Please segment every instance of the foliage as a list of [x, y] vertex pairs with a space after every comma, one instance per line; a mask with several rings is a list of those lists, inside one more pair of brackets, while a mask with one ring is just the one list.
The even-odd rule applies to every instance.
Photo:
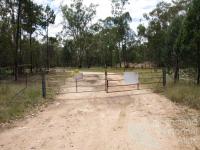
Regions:
[[200, 84], [200, 1], [198, 0], [193, 0], [189, 8], [187, 16], [185, 22], [185, 28], [186, 32], [185, 39], [187, 44], [189, 44], [190, 48], [190, 53], [192, 53], [192, 59], [195, 60], [197, 68], [198, 75], [197, 76], [197, 84]]
[[[31, 72], [37, 71], [46, 66], [46, 68], [59, 66], [74, 67], [85, 67], [89, 68], [94, 66], [97, 67], [129, 67], [130, 64], [149, 62], [158, 67], [168, 67], [168, 72], [173, 69], [174, 73], [174, 81], [179, 82], [179, 73], [181, 68], [195, 68], [197, 75], [197, 82], [199, 85], [200, 79], [200, 54], [199, 45], [200, 41], [199, 16], [199, 0], [173, 0], [170, 4], [163, 1], [158, 3], [155, 9], [144, 15], [148, 25], [139, 24], [137, 34], [129, 27], [132, 20], [131, 14], [125, 10], [130, 1], [126, 0], [111, 0], [112, 14], [103, 20], [99, 20], [95, 22], [96, 10], [98, 6], [92, 3], [88, 6], [84, 5], [83, 0], [71, 0], [70, 4], [61, 7], [64, 21], [62, 34], [56, 37], [49, 37], [49, 25], [54, 23], [56, 15], [53, 9], [48, 6], [44, 7], [35, 3], [31, 0], [25, 0], [13, 1], [1, 0], [0, 5], [0, 67], [14, 67], [14, 73], [22, 74], [23, 70], [19, 66], [26, 64], [30, 64]], [[37, 38], [37, 34], [43, 34], [43, 42]]]
[[89, 7], [83, 5], [83, 0], [74, 0], [72, 4], [69, 6], [67, 5], [62, 7], [62, 11], [64, 16], [64, 19], [67, 21], [65, 26], [64, 27], [67, 36], [73, 38], [74, 42], [72, 43], [74, 43], [73, 47], [77, 54], [77, 58], [76, 63], [80, 68], [82, 66], [83, 56], [85, 52], [86, 54], [86, 46], [89, 41], [87, 41], [88, 39], [89, 31], [90, 27], [90, 23], [96, 13], [96, 5], [92, 4], [91, 3]]
[[[53, 10], [48, 6], [44, 9], [42, 5], [35, 4], [32, 0], [26, 0], [12, 1], [2, 0], [0, 4], [0, 44], [0, 67], [11, 67], [15, 66], [15, 74], [22, 74], [21, 66], [25, 64], [31, 64], [31, 73], [34, 68], [36, 70], [44, 65], [43, 61], [47, 56], [47, 51], [44, 51], [44, 47], [45, 43], [39, 42], [36, 36], [41, 32], [42, 28], [47, 28], [48, 24], [54, 23], [55, 17]], [[53, 64], [55, 64], [54, 59], [52, 59]], [[57, 53], [56, 51], [53, 52]]]
[[149, 54], [147, 55], [154, 63], [161, 67], [167, 67], [169, 71], [171, 67], [174, 69], [174, 81], [178, 83], [179, 77], [180, 68], [188, 67], [188, 68], [192, 67], [196, 67], [198, 72], [197, 79], [197, 83], [200, 84], [200, 65], [199, 40], [199, 25], [200, 27], [199, 20], [199, 1], [193, 0], [186, 1], [184, 0], [177, 0], [173, 2], [172, 0], [173, 4], [162, 2], [158, 3], [156, 8], [148, 14], [144, 14], [144, 18], [149, 22], [148, 26], [146, 27], [141, 24], [138, 27], [138, 35], [141, 45], [147, 44], [146, 51]]

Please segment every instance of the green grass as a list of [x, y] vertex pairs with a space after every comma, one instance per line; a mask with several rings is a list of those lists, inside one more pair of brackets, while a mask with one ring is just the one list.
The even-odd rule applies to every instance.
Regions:
[[66, 82], [64, 82], [67, 77], [71, 76], [71, 74], [65, 73], [51, 73], [46, 76], [47, 92], [47, 98], [45, 99], [42, 98], [41, 83], [41, 77], [38, 75], [33, 76], [28, 78], [28, 86], [29, 87], [25, 88], [25, 82], [4, 81], [0, 83], [0, 123], [8, 122], [15, 119], [21, 118], [27, 113], [33, 110], [37, 107], [49, 102], [51, 102], [58, 91], [60, 86]]
[[172, 84], [172, 83], [168, 85], [164, 92], [164, 95], [174, 102], [182, 104], [190, 107], [196, 109], [200, 110], [200, 86], [194, 85], [196, 84], [188, 83], [180, 82], [182, 83]]

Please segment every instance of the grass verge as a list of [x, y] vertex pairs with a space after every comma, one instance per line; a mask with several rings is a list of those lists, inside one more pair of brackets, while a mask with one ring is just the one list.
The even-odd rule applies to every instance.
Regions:
[[8, 121], [22, 117], [25, 112], [29, 109], [34, 107], [40, 103], [44, 101], [43, 100], [41, 96], [41, 91], [38, 83], [33, 84], [35, 85], [29, 85], [26, 89], [25, 86], [23, 84], [11, 83], [7, 84], [1, 84], [0, 87], [0, 122], [8, 122]]
[[42, 105], [53, 101], [54, 97], [62, 84], [65, 84], [65, 79], [71, 75], [67, 73], [63, 74], [59, 73], [55, 73], [51, 74], [51, 73], [46, 76], [47, 92], [47, 98], [45, 99], [42, 98], [41, 83], [41, 77], [38, 75], [31, 76], [28, 80], [28, 85], [26, 89], [25, 82], [23, 81], [17, 82], [11, 81], [0, 82], [0, 123], [4, 123], [7, 122], [21, 118], [27, 113]]
[[189, 83], [179, 82], [181, 83], [173, 84], [172, 83], [168, 85], [164, 92], [164, 95], [174, 102], [182, 104], [198, 110], [200, 110], [200, 86], [195, 85], [191, 83]]

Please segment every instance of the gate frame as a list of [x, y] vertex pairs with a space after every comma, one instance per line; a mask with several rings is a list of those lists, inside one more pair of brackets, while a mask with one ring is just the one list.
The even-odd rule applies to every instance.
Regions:
[[[166, 68], [164, 68], [166, 67], [162, 68], [162, 74], [160, 78], [162, 78], [162, 81], [160, 82], [161, 81], [157, 82], [152, 82], [151, 84], [157, 83], [162, 83], [163, 87], [166, 88], [167, 82], [167, 77]], [[106, 93], [109, 93], [109, 84], [108, 75], [109, 75], [107, 71], [107, 68], [105, 71], [105, 89]], [[128, 86], [137, 85], [137, 90], [140, 90], [140, 80], [137, 84], [133, 84], [121, 85], [116, 85], [116, 87], [119, 86]], [[115, 81], [120, 81], [118, 80], [117, 80]], [[140, 77], [139, 79], [141, 79]]]
[[[105, 70], [105, 91], [106, 91], [106, 93], [109, 93], [109, 80], [108, 80], [108, 73], [107, 70]], [[140, 90], [140, 82], [137, 83], [138, 84], [116, 85], [115, 87], [118, 87], [118, 86], [133, 86], [133, 85], [137, 85], [137, 90]], [[116, 80], [116, 81], [120, 81], [120, 80]], [[115, 80], [112, 80], [112, 81], [115, 81]], [[115, 74], [118, 75], [118, 74]], [[114, 87], [114, 86], [113, 87]]]
[[[109, 87], [113, 87], [124, 86], [128, 86], [126, 87], [135, 85], [137, 86], [137, 90], [140, 90], [140, 84], [141, 84], [139, 80], [138, 83], [134, 84], [129, 84], [119, 85], [113, 86], [109, 86], [109, 82], [108, 75], [109, 75], [107, 69], [105, 69], [104, 75], [104, 79], [102, 79], [100, 80], [105, 80], [105, 85], [104, 83], [105, 89], [103, 90], [107, 93], [109, 93]], [[162, 78], [162, 79], [161, 83], [159, 80], [159, 82], [145, 83], [147, 84], [162, 83], [162, 84], [165, 89], [167, 81], [165, 80], [167, 80], [166, 77], [166, 68], [162, 68], [162, 74], [160, 78]], [[78, 93], [78, 86], [79, 88], [78, 83], [79, 82], [77, 78], [75, 78], [75, 83], [76, 93]], [[96, 92], [94, 91], [82, 91], [85, 92]], [[119, 80], [109, 80], [112, 81], [121, 81]], [[114, 75], [121, 75], [119, 74], [111, 74]], [[100, 85], [103, 86], [103, 85], [104, 84]], [[141, 79], [140, 77], [139, 79]]]

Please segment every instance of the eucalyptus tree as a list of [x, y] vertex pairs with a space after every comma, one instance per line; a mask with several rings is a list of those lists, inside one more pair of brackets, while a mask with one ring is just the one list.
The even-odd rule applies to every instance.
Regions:
[[101, 43], [99, 46], [101, 47], [102, 53], [102, 58], [105, 66], [113, 66], [113, 64], [117, 64], [118, 60], [118, 53], [117, 40], [118, 32], [117, 34], [118, 28], [115, 26], [114, 21], [114, 17], [107, 17], [106, 19], [102, 20], [100, 20], [101, 24], [101, 31], [99, 33], [99, 39]]
[[83, 5], [83, 0], [75, 0], [71, 1], [73, 2], [70, 6], [66, 5], [62, 7], [62, 11], [65, 22], [64, 28], [66, 35], [74, 40], [76, 48], [77, 58], [78, 67], [82, 67], [83, 55], [84, 57], [86, 46], [86, 36], [88, 36], [88, 34], [91, 24], [91, 22], [94, 17], [96, 13], [96, 5], [92, 4], [91, 4], [88, 6]]
[[[15, 80], [17, 80], [18, 76], [18, 67], [20, 63], [24, 63], [22, 61], [22, 50], [21, 37], [24, 36], [23, 33], [27, 28], [30, 23], [30, 19], [26, 19], [30, 17], [27, 12], [30, 11], [27, 4], [31, 2], [32, 3], [31, 1], [25, 0], [2, 0], [0, 4], [2, 9], [1, 10], [2, 14], [0, 14], [1, 17], [0, 22], [1, 22], [3, 26], [2, 26], [6, 32], [1, 35], [5, 37], [5, 38], [1, 37], [2, 41], [4, 38], [4, 42], [2, 43], [7, 43], [3, 50], [5, 55], [10, 56], [10, 59], [6, 59], [11, 61], [10, 62], [9, 65], [12, 66], [13, 64], [14, 68]], [[39, 14], [35, 14], [31, 17], [33, 17]], [[11, 54], [13, 55], [10, 55], [10, 50], [11, 50]], [[36, 3], [35, 6], [37, 6]], [[6, 48], [7, 46], [7, 50]]]
[[124, 12], [125, 10], [125, 6], [130, 3], [129, 2], [128, 0], [112, 0], [112, 13], [114, 17], [114, 22], [116, 26], [118, 29], [117, 34], [118, 32], [118, 50], [120, 67], [121, 67], [121, 52], [122, 54], [123, 59], [124, 63], [124, 66], [126, 66], [126, 36], [125, 38], [126, 33], [130, 28], [128, 23], [132, 21], [132, 19], [129, 13], [130, 12]]
[[76, 58], [76, 54], [74, 42], [72, 39], [67, 39], [64, 43], [64, 45], [62, 53], [62, 59], [64, 66], [73, 67], [77, 66], [76, 65], [74, 61]]
[[122, 54], [125, 68], [126, 66], [127, 68], [127, 51], [126, 53], [127, 47], [127, 42], [128, 38], [127, 40], [130, 30], [131, 30], [129, 26], [129, 22], [133, 21], [132, 20], [131, 16], [130, 16], [129, 12], [127, 12], [123, 14], [118, 18], [116, 18], [116, 22], [119, 26], [119, 30], [118, 30], [120, 37], [119, 35], [119, 39], [121, 39], [122, 47]]
[[17, 5], [17, 18], [16, 23], [17, 21], [16, 25], [17, 23], [16, 27], [17, 25], [16, 30], [16, 36], [15, 43], [16, 41], [15, 46], [15, 55], [14, 53], [15, 59], [15, 63], [14, 67], [15, 65], [14, 70], [15, 76], [15, 80], [18, 80], [18, 65], [19, 57], [20, 47], [21, 35], [20, 31], [21, 33], [21, 19], [22, 13], [21, 15], [22, 9], [21, 10], [22, 4], [22, 0], [18, 0]]
[[174, 67], [174, 82], [176, 83], [179, 79], [179, 74], [180, 66], [184, 59], [182, 58], [183, 52], [183, 48], [182, 43], [184, 28], [183, 30], [184, 16], [176, 16], [172, 21], [169, 26], [167, 32], [167, 36], [166, 42], [168, 45], [168, 49], [169, 49], [171, 53], [170, 54], [171, 57], [169, 57], [170, 59], [169, 63], [171, 61]]
[[11, 21], [10, 10], [11, 12], [8, 2], [9, 1], [3, 0], [1, 1], [0, 2], [0, 67], [4, 67], [13, 65], [14, 61], [14, 57], [13, 53], [14, 49], [14, 45], [13, 36], [15, 34], [11, 34], [13, 33], [13, 29], [11, 23]]
[[48, 70], [50, 66], [49, 53], [49, 26], [50, 24], [54, 24], [55, 23], [55, 19], [56, 15], [55, 16], [54, 10], [51, 9], [49, 5], [47, 5], [43, 12], [43, 17], [41, 22], [41, 26], [46, 30], [46, 67]]
[[186, 41], [189, 45], [190, 44], [191, 49], [190, 53], [194, 54], [193, 55], [192, 60], [196, 62], [197, 70], [197, 84], [200, 84], [200, 1], [198, 0], [193, 0], [191, 4], [187, 13], [187, 16], [185, 22], [185, 27], [186, 33], [185, 38], [186, 36]]
[[[168, 56], [167, 52], [166, 47], [167, 46], [165, 41], [166, 39], [166, 34], [169, 23], [169, 19], [170, 17], [168, 13], [168, 11], [171, 5], [170, 3], [169, 3], [162, 2], [158, 3], [155, 9], [148, 14], [150, 15], [144, 14], [144, 17], [149, 21], [148, 26], [145, 31], [145, 37], [147, 38], [148, 42], [148, 47], [151, 51], [151, 57], [153, 62], [159, 66], [166, 66], [168, 65], [166, 56]], [[144, 31], [141, 31], [142, 35], [143, 34], [142, 32]]]
[[144, 41], [146, 37], [146, 28], [143, 24], [139, 24], [137, 28], [137, 34], [138, 32], [137, 36], [139, 39], [140, 44], [141, 43], [146, 42]]
[[174, 80], [175, 82], [179, 80], [179, 70], [185, 59], [183, 56], [185, 52], [184, 51], [183, 41], [184, 37], [184, 23], [185, 17], [187, 13], [188, 5], [190, 4], [191, 0], [175, 0], [171, 2], [173, 3], [173, 4], [162, 2], [158, 3], [155, 9], [148, 14], [144, 14], [144, 16], [149, 23], [147, 28], [146, 29], [143, 25], [138, 26], [138, 31], [139, 29], [138, 35], [140, 39], [145, 38], [148, 40], [147, 45], [150, 50], [151, 57], [153, 62], [159, 66], [164, 66], [169, 68], [173, 67], [174, 69]]
[[31, 71], [32, 73], [33, 65], [33, 58], [34, 60], [33, 56], [32, 41], [32, 36], [35, 31], [39, 28], [40, 28], [42, 21], [43, 13], [42, 15], [43, 11], [44, 11], [42, 6], [32, 2], [31, 0], [27, 0], [25, 3], [26, 4], [22, 7], [24, 7], [23, 11], [24, 10], [23, 14], [25, 14], [22, 17], [22, 27], [29, 35], [30, 54], [30, 61], [31, 67]]
[[113, 17], [118, 17], [122, 15], [124, 12], [126, 4], [129, 4], [129, 0], [111, 0], [112, 4], [111, 3], [112, 7], [112, 14], [115, 16]]

